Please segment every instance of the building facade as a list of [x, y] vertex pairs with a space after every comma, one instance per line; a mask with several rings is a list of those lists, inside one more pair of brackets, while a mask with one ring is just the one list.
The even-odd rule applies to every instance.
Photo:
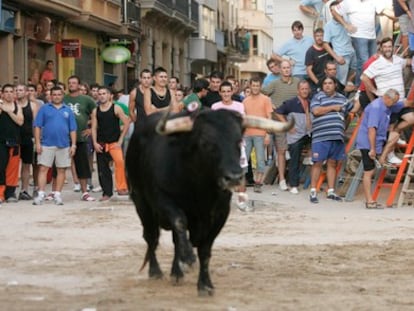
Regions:
[[[177, 76], [183, 85], [189, 86], [196, 77], [208, 75], [212, 70], [220, 70], [226, 75], [233, 75], [238, 79], [255, 72], [262, 72], [263, 62], [259, 59], [268, 55], [267, 47], [269, 43], [268, 18], [257, 8], [250, 6], [246, 12], [239, 10], [247, 6], [236, 0], [0, 0], [1, 5], [0, 34], [0, 68], [3, 73], [0, 77], [0, 84], [9, 83], [37, 83], [48, 59], [54, 61], [57, 81], [65, 81], [71, 75], [75, 74], [80, 76], [84, 82], [114, 85], [117, 89], [133, 85], [142, 69], [153, 69], [159, 66], [164, 67], [171, 76]], [[118, 64], [108, 63], [102, 59], [101, 53], [109, 45], [123, 45], [131, 51], [131, 57], [128, 61]]]
[[264, 0], [240, 0], [240, 8], [241, 6], [239, 21], [243, 28], [250, 32], [249, 41], [249, 56], [248, 61], [240, 64], [241, 80], [247, 80], [254, 76], [258, 76], [264, 78], [268, 71], [266, 64], [266, 61], [272, 56], [273, 42], [273, 21], [271, 15], [267, 14]]
[[[134, 1], [110, 0], [101, 1], [85, 0], [15, 0], [11, 1], [3, 1], [1, 9], [0, 34], [0, 56], [3, 61], [0, 64], [1, 73], [0, 83], [37, 83], [48, 59], [56, 64], [56, 78], [61, 81], [65, 81], [70, 75], [75, 74], [81, 76], [84, 82], [105, 84], [113, 84], [118, 87], [126, 85], [128, 80], [135, 77], [138, 66], [138, 56], [137, 49], [140, 32], [140, 8]], [[119, 64], [106, 63], [101, 59], [100, 54], [107, 44], [118, 44], [123, 41], [132, 51], [132, 57], [127, 63]], [[64, 44], [70, 42], [69, 47]]]

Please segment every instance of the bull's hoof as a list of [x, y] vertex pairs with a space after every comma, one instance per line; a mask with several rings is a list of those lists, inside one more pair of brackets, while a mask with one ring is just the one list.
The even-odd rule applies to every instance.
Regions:
[[213, 296], [214, 294], [214, 288], [206, 286], [202, 288], [198, 288], [198, 296], [201, 297], [206, 297]]
[[183, 284], [184, 282], [184, 278], [183, 276], [171, 275], [171, 276], [170, 280], [172, 285], [177, 286], [179, 286]]
[[151, 271], [150, 269], [149, 274], [149, 278], [152, 279], [156, 280], [157, 279], [161, 279], [163, 278], [163, 274], [162, 271], [158, 270], [159, 271]]
[[185, 273], [187, 273], [193, 270], [194, 267], [193, 264], [194, 263], [190, 264], [186, 263], [181, 261], [179, 261], [179, 266], [181, 270]]

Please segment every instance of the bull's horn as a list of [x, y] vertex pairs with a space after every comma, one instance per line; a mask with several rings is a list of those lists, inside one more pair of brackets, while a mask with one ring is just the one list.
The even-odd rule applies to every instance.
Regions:
[[243, 125], [244, 127], [249, 128], [257, 128], [265, 130], [271, 132], [284, 132], [288, 131], [293, 127], [295, 123], [293, 118], [287, 122], [283, 122], [275, 121], [273, 120], [260, 117], [248, 116], [244, 116]]
[[161, 119], [157, 125], [156, 130], [158, 134], [163, 135], [167, 135], [180, 132], [187, 132], [191, 131], [193, 126], [193, 122], [189, 116], [185, 116], [187, 117], [181, 117], [169, 120], [164, 123], [161, 123]]

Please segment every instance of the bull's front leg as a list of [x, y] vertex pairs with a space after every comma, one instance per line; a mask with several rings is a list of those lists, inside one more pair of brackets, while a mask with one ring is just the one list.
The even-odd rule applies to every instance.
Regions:
[[191, 266], [195, 261], [195, 257], [192, 245], [189, 240], [187, 230], [187, 223], [185, 215], [180, 215], [174, 218], [173, 225], [173, 235], [175, 247], [175, 253], [177, 254], [180, 261]]
[[210, 243], [200, 245], [197, 249], [199, 261], [199, 275], [197, 287], [199, 296], [212, 296], [214, 293], [214, 287], [211, 281], [209, 271], [209, 260], [210, 262], [212, 244]]

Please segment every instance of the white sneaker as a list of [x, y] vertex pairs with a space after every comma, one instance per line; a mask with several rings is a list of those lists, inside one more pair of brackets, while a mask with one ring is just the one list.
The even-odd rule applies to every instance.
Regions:
[[242, 202], [237, 202], [236, 204], [240, 211], [246, 212], [250, 212], [254, 211], [254, 208], [249, 205], [246, 201], [240, 201]]
[[402, 163], [402, 160], [396, 156], [394, 152], [392, 152], [388, 154], [387, 158], [387, 162], [391, 164], [398, 165]]
[[283, 180], [279, 182], [279, 188], [283, 191], [287, 191], [288, 189], [286, 182], [286, 180]]
[[37, 195], [39, 196], [35, 197], [32, 204], [35, 205], [42, 205], [44, 200], [44, 196], [42, 195]]
[[305, 165], [313, 165], [313, 162], [311, 157], [304, 157], [302, 164]]
[[299, 194], [298, 188], [297, 187], [293, 187], [290, 189], [290, 193], [295, 194]]
[[80, 192], [81, 190], [81, 185], [79, 184], [74, 184], [74, 186], [73, 191], [76, 192]]
[[64, 205], [61, 196], [56, 196], [55, 194], [54, 199], [54, 203], [57, 205]]
[[397, 145], [405, 145], [408, 143], [406, 141], [400, 138], [399, 138], [397, 142]]
[[98, 187], [94, 187], [92, 190], [93, 194], [94, 193], [102, 192], [102, 190], [101, 186], [96, 186]]

